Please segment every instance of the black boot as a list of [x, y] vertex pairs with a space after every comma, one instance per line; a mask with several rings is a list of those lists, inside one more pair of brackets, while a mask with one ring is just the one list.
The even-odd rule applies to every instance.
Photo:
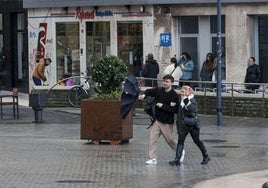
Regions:
[[199, 140], [196, 144], [197, 144], [197, 145], [201, 151], [203, 156], [203, 160], [202, 160], [201, 164], [204, 165], [208, 163], [210, 159], [210, 157], [207, 153], [206, 147], [205, 146], [203, 142]]
[[203, 161], [200, 163], [203, 165], [207, 164], [210, 160], [210, 156], [207, 154], [206, 153], [203, 157]]
[[182, 145], [180, 145], [178, 144], [176, 152], [176, 156], [174, 160], [169, 162], [169, 164], [173, 166], [174, 165], [180, 165], [180, 160], [183, 150], [184, 146]]

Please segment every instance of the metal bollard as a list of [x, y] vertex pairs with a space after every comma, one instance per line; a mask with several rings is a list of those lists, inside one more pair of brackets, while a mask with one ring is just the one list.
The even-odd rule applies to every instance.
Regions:
[[36, 123], [40, 123], [44, 122], [43, 119], [43, 113], [42, 115], [43, 110], [47, 104], [47, 96], [45, 94], [37, 93], [35, 94], [29, 94], [29, 105], [34, 111], [35, 116], [35, 120], [32, 122]]

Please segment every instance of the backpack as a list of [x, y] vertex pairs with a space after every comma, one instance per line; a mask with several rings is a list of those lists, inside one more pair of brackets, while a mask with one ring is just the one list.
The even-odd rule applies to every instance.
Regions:
[[156, 120], [156, 96], [158, 95], [159, 89], [158, 92], [157, 92], [155, 97], [149, 97], [151, 96], [146, 97], [146, 105], [144, 109], [145, 113], [149, 115], [151, 122], [151, 124], [146, 128], [149, 129], [151, 127]]
[[156, 104], [155, 97], [147, 97], [146, 100], [146, 105], [144, 109], [145, 112], [147, 112], [145, 113], [149, 115], [151, 122], [151, 123], [147, 129], [149, 129], [155, 121], [156, 119]]

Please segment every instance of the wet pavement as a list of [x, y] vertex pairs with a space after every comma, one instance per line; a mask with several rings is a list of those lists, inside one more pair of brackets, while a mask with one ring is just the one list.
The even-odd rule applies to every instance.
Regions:
[[[168, 161], [174, 158], [174, 153], [167, 145], [161, 136], [159, 140], [158, 155], [159, 161], [157, 165], [144, 165], [148, 157], [148, 146], [149, 132], [146, 128], [150, 122], [147, 116], [143, 114], [142, 109], [137, 109], [134, 119], [133, 136], [129, 143], [117, 146], [106, 144], [96, 145], [86, 140], [80, 140], [80, 109], [70, 108], [45, 108], [43, 112], [43, 123], [33, 123], [34, 117], [34, 111], [25, 105], [20, 107], [20, 119], [13, 119], [11, 115], [11, 109], [5, 108], [4, 120], [0, 120], [0, 188], [67, 188], [75, 187], [79, 188], [89, 187], [104, 188], [108, 187], [161, 188], [171, 188], [176, 187], [189, 188], [232, 187], [236, 188], [243, 187], [260, 188], [268, 179], [268, 132], [267, 119], [223, 117], [223, 127], [216, 127], [216, 116], [200, 116], [202, 127], [200, 136], [206, 145], [212, 160], [206, 165], [201, 165], [202, 155], [188, 135], [185, 144], [186, 155], [182, 166], [169, 166]], [[173, 136], [177, 138], [176, 131]]]

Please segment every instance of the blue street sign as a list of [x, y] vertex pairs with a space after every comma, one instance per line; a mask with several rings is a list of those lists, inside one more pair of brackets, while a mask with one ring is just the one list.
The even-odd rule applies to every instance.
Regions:
[[161, 33], [160, 36], [160, 46], [171, 46], [171, 33]]

